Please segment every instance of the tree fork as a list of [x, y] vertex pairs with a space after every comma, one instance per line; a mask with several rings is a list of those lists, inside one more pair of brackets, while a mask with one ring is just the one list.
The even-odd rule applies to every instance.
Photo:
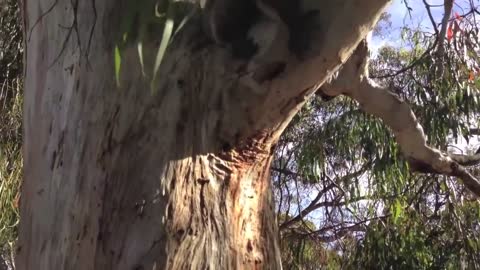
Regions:
[[[292, 58], [285, 58], [285, 69], [269, 80], [257, 81], [255, 77], [246, 78], [242, 69], [247, 63], [233, 60], [226, 50], [209, 41], [202, 32], [200, 20], [194, 18], [183, 27], [170, 46], [159, 70], [154, 93], [150, 91], [151, 72], [161, 34], [143, 44], [145, 75], [142, 70], [137, 43], [122, 49], [117, 88], [115, 65], [116, 40], [121, 36], [120, 21], [128, 16], [129, 0], [85, 1], [55, 0], [23, 0], [26, 46], [24, 116], [24, 179], [22, 190], [17, 269], [281, 269], [274, 212], [268, 172], [273, 146], [283, 130], [308, 97], [342, 65], [375, 23], [388, 0], [345, 0], [326, 3], [318, 0], [321, 27], [314, 34], [309, 58], [303, 62]], [[261, 70], [272, 63], [267, 63], [256, 66]], [[276, 44], [266, 44], [266, 51]]]

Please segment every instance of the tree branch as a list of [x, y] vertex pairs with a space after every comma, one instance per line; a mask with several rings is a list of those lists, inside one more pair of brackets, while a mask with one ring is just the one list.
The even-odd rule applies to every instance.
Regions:
[[329, 235], [318, 235], [310, 236], [317, 240], [323, 243], [330, 243], [338, 240], [342, 238], [348, 234], [354, 232], [365, 232], [366, 230], [366, 226], [362, 224], [357, 224], [342, 228]]
[[478, 128], [471, 128], [469, 131], [469, 135], [480, 135], [480, 129]]
[[[365, 231], [366, 224], [372, 221], [380, 220], [384, 220], [391, 215], [389, 214], [386, 215], [378, 216], [361, 220], [351, 224], [352, 225], [345, 226], [345, 223], [336, 224], [324, 227], [318, 230], [312, 232], [304, 233], [298, 233], [300, 236], [313, 238], [323, 242], [331, 242], [340, 239], [346, 235], [350, 232], [358, 232]], [[331, 234], [327, 235], [328, 231], [333, 231]]]
[[444, 64], [445, 44], [445, 40], [447, 33], [448, 20], [449, 20], [451, 12], [452, 12], [453, 4], [453, 0], [444, 0], [444, 15], [442, 19], [442, 24], [440, 32], [438, 36], [437, 35], [437, 40], [439, 40], [438, 45], [437, 52], [437, 56], [439, 60], [437, 66], [437, 74], [442, 75], [443, 75], [444, 69]]
[[[253, 56], [243, 59], [230, 59], [231, 55], [222, 50], [218, 50], [218, 60], [211, 64], [218, 69], [220, 73], [226, 71], [233, 80], [238, 81], [242, 86], [242, 96], [246, 89], [254, 94], [247, 106], [240, 109], [248, 111], [248, 119], [256, 119], [249, 126], [253, 133], [262, 130], [274, 130], [271, 140], [276, 140], [295, 114], [301, 107], [310, 95], [314, 93], [350, 56], [358, 44], [375, 25], [385, 8], [392, 0], [337, 0], [335, 1], [305, 1], [303, 9], [313, 16], [305, 22], [305, 27], [301, 29], [306, 34], [306, 49], [299, 55], [291, 52], [289, 48], [290, 29], [285, 29], [282, 22], [272, 19], [271, 12], [262, 12], [260, 22], [254, 24], [248, 31], [249, 38], [254, 41], [257, 48]], [[225, 16], [218, 16], [214, 14], [225, 14], [225, 8], [214, 3], [238, 3], [243, 1], [207, 1], [213, 4], [205, 6], [205, 14], [212, 31], [207, 31], [215, 34], [217, 27], [223, 25], [222, 20], [216, 21], [215, 17], [228, 18], [229, 22], [235, 14], [229, 14]], [[222, 45], [221, 39], [213, 39], [216, 44]], [[236, 29], [223, 29], [228, 32]]]
[[442, 152], [427, 145], [426, 137], [422, 128], [417, 119], [408, 105], [386, 87], [382, 87], [369, 78], [368, 73], [368, 47], [365, 40], [358, 47], [355, 52], [339, 73], [337, 77], [330, 82], [323, 85], [322, 89], [327, 95], [334, 96], [341, 94], [346, 95], [358, 101], [363, 110], [377, 117], [381, 118], [386, 125], [390, 127], [395, 136], [396, 140], [411, 166], [413, 172], [432, 173], [459, 177], [468, 188], [476, 195], [480, 197], [480, 182], [461, 165], [477, 164], [480, 158], [480, 155], [468, 156], [442, 153]]
[[449, 17], [452, 11], [453, 5], [453, 0], [445, 0], [444, 3], [444, 14], [442, 20], [442, 25], [438, 38], [440, 40], [438, 50], [438, 55], [439, 57], [443, 57], [444, 53], [444, 42], [446, 37]]
[[480, 164], [480, 153], [475, 153], [477, 154], [471, 155], [455, 154], [449, 153], [448, 155], [456, 162], [461, 165], [464, 166], [475, 166], [479, 164]]

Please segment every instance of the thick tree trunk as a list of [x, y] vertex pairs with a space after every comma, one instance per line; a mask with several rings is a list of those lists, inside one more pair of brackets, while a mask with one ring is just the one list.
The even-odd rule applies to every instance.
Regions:
[[165, 60], [158, 93], [152, 95], [140, 71], [135, 48], [125, 49], [122, 66], [126, 69], [120, 75], [122, 88], [116, 89], [113, 59], [113, 34], [101, 30], [106, 29], [115, 33], [114, 23], [107, 20], [108, 4], [97, 3], [96, 9], [98, 17], [89, 49], [89, 27], [93, 26], [93, 11], [89, 1], [79, 2], [78, 29], [74, 29], [62, 52], [64, 42], [70, 30], [57, 26], [72, 24], [73, 11], [69, 1], [61, 1], [34, 27], [34, 20], [49, 9], [46, 1], [28, 1], [25, 6], [28, 16], [27, 29], [34, 28], [27, 44], [27, 58], [25, 108], [25, 180], [22, 191], [22, 221], [19, 240], [18, 269], [130, 269], [166, 269], [280, 269], [276, 228], [270, 191], [268, 170], [271, 157], [272, 140], [267, 133], [246, 138], [237, 123], [247, 123], [234, 100], [241, 97], [230, 96], [224, 80], [204, 75], [213, 70], [204, 54], [192, 54], [191, 48], [204, 41], [195, 28]]
[[[128, 0], [23, 0], [26, 38], [26, 66], [24, 122], [24, 182], [22, 188], [20, 229], [17, 260], [17, 269], [281, 269], [268, 171], [274, 145], [280, 133], [307, 97], [337, 69], [374, 24], [387, 0], [376, 0], [365, 6], [361, 0], [345, 0], [345, 4], [332, 4], [338, 9], [335, 15], [346, 18], [356, 7], [358, 15], [346, 25], [339, 19], [332, 20], [331, 28], [340, 31], [338, 38], [330, 39], [334, 32], [324, 24], [322, 37], [332, 40], [303, 65], [288, 61], [285, 71], [288, 75], [253, 86], [238, 76], [238, 72], [245, 63], [238, 63], [207, 39], [195, 17], [186, 25], [170, 47], [162, 64], [154, 92], [150, 92], [149, 74], [143, 75], [136, 46], [132, 45], [123, 50], [119, 87], [117, 87], [114, 60], [115, 42], [122, 35], [119, 24], [128, 13]], [[145, 66], [152, 68], [158, 39], [144, 44]]]

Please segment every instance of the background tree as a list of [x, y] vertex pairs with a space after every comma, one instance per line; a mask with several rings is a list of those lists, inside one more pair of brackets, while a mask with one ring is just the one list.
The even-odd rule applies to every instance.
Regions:
[[[452, 177], [429, 175], [413, 175], [408, 172], [408, 166], [385, 126], [358, 110], [357, 105], [346, 99], [335, 99], [326, 103], [318, 96], [304, 110], [282, 138], [273, 168], [280, 218], [286, 213], [293, 217], [279, 223], [284, 242], [297, 241], [315, 242], [328, 250], [337, 250], [342, 256], [341, 264], [343, 268], [387, 269], [391, 267], [398, 269], [445, 269], [478, 269], [478, 203], [462, 185], [458, 185]], [[447, 16], [452, 15], [449, 24], [453, 28], [457, 27], [457, 36], [445, 37], [444, 55], [447, 63], [443, 74], [436, 72], [437, 46], [442, 39], [434, 33], [406, 29], [403, 34], [405, 43], [403, 48], [383, 47], [371, 61], [371, 77], [382, 78], [383, 83], [409, 103], [425, 128], [430, 142], [440, 148], [458, 153], [458, 141], [478, 143], [476, 129], [478, 125], [478, 79], [476, 73], [478, 45], [471, 45], [477, 41], [468, 41], [479, 28], [474, 16], [476, 6], [468, 6], [464, 15], [447, 12]], [[290, 261], [288, 253], [298, 254], [299, 265], [291, 269], [304, 267], [301, 263], [308, 252], [304, 254], [293, 245], [294, 250], [284, 253], [284, 261]], [[464, 153], [475, 154], [478, 144], [476, 148], [462, 146]], [[304, 220], [315, 223], [316, 228], [301, 226]], [[319, 259], [317, 263], [327, 266], [332, 264]], [[332, 255], [333, 265], [338, 264], [338, 257]], [[456, 48], [464, 48], [462, 55]], [[479, 163], [473, 160], [470, 165], [474, 166]], [[473, 169], [474, 174], [478, 175], [478, 169]]]

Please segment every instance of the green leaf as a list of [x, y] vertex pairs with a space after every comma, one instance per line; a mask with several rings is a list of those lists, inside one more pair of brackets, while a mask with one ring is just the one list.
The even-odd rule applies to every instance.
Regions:
[[467, 239], [468, 244], [473, 250], [477, 250], [477, 246], [476, 241], [470, 238]]
[[159, 47], [155, 61], [153, 72], [152, 81], [152, 91], [154, 91], [155, 87], [155, 82], [156, 76], [163, 59], [170, 40], [173, 31], [174, 25], [174, 21], [172, 16], [171, 7], [169, 7], [168, 16], [165, 22], [162, 38], [161, 43]]
[[141, 67], [142, 75], [145, 76], [146, 76], [145, 73], [144, 65], [143, 52], [143, 44], [142, 42], [138, 42], [137, 46], [138, 56], [139, 54], [139, 59]]
[[173, 39], [179, 32], [192, 16], [195, 14], [196, 10], [194, 7], [190, 13], [185, 16], [179, 24], [175, 31], [170, 39], [170, 40], [174, 40]]
[[399, 200], [395, 200], [395, 202], [393, 210], [393, 219], [394, 223], [396, 223], [401, 215], [402, 215], [403, 209], [401, 204]]
[[118, 45], [115, 46], [114, 55], [114, 61], [115, 75], [117, 86], [118, 87], [120, 87], [120, 77], [121, 59], [120, 49], [119, 49]]

